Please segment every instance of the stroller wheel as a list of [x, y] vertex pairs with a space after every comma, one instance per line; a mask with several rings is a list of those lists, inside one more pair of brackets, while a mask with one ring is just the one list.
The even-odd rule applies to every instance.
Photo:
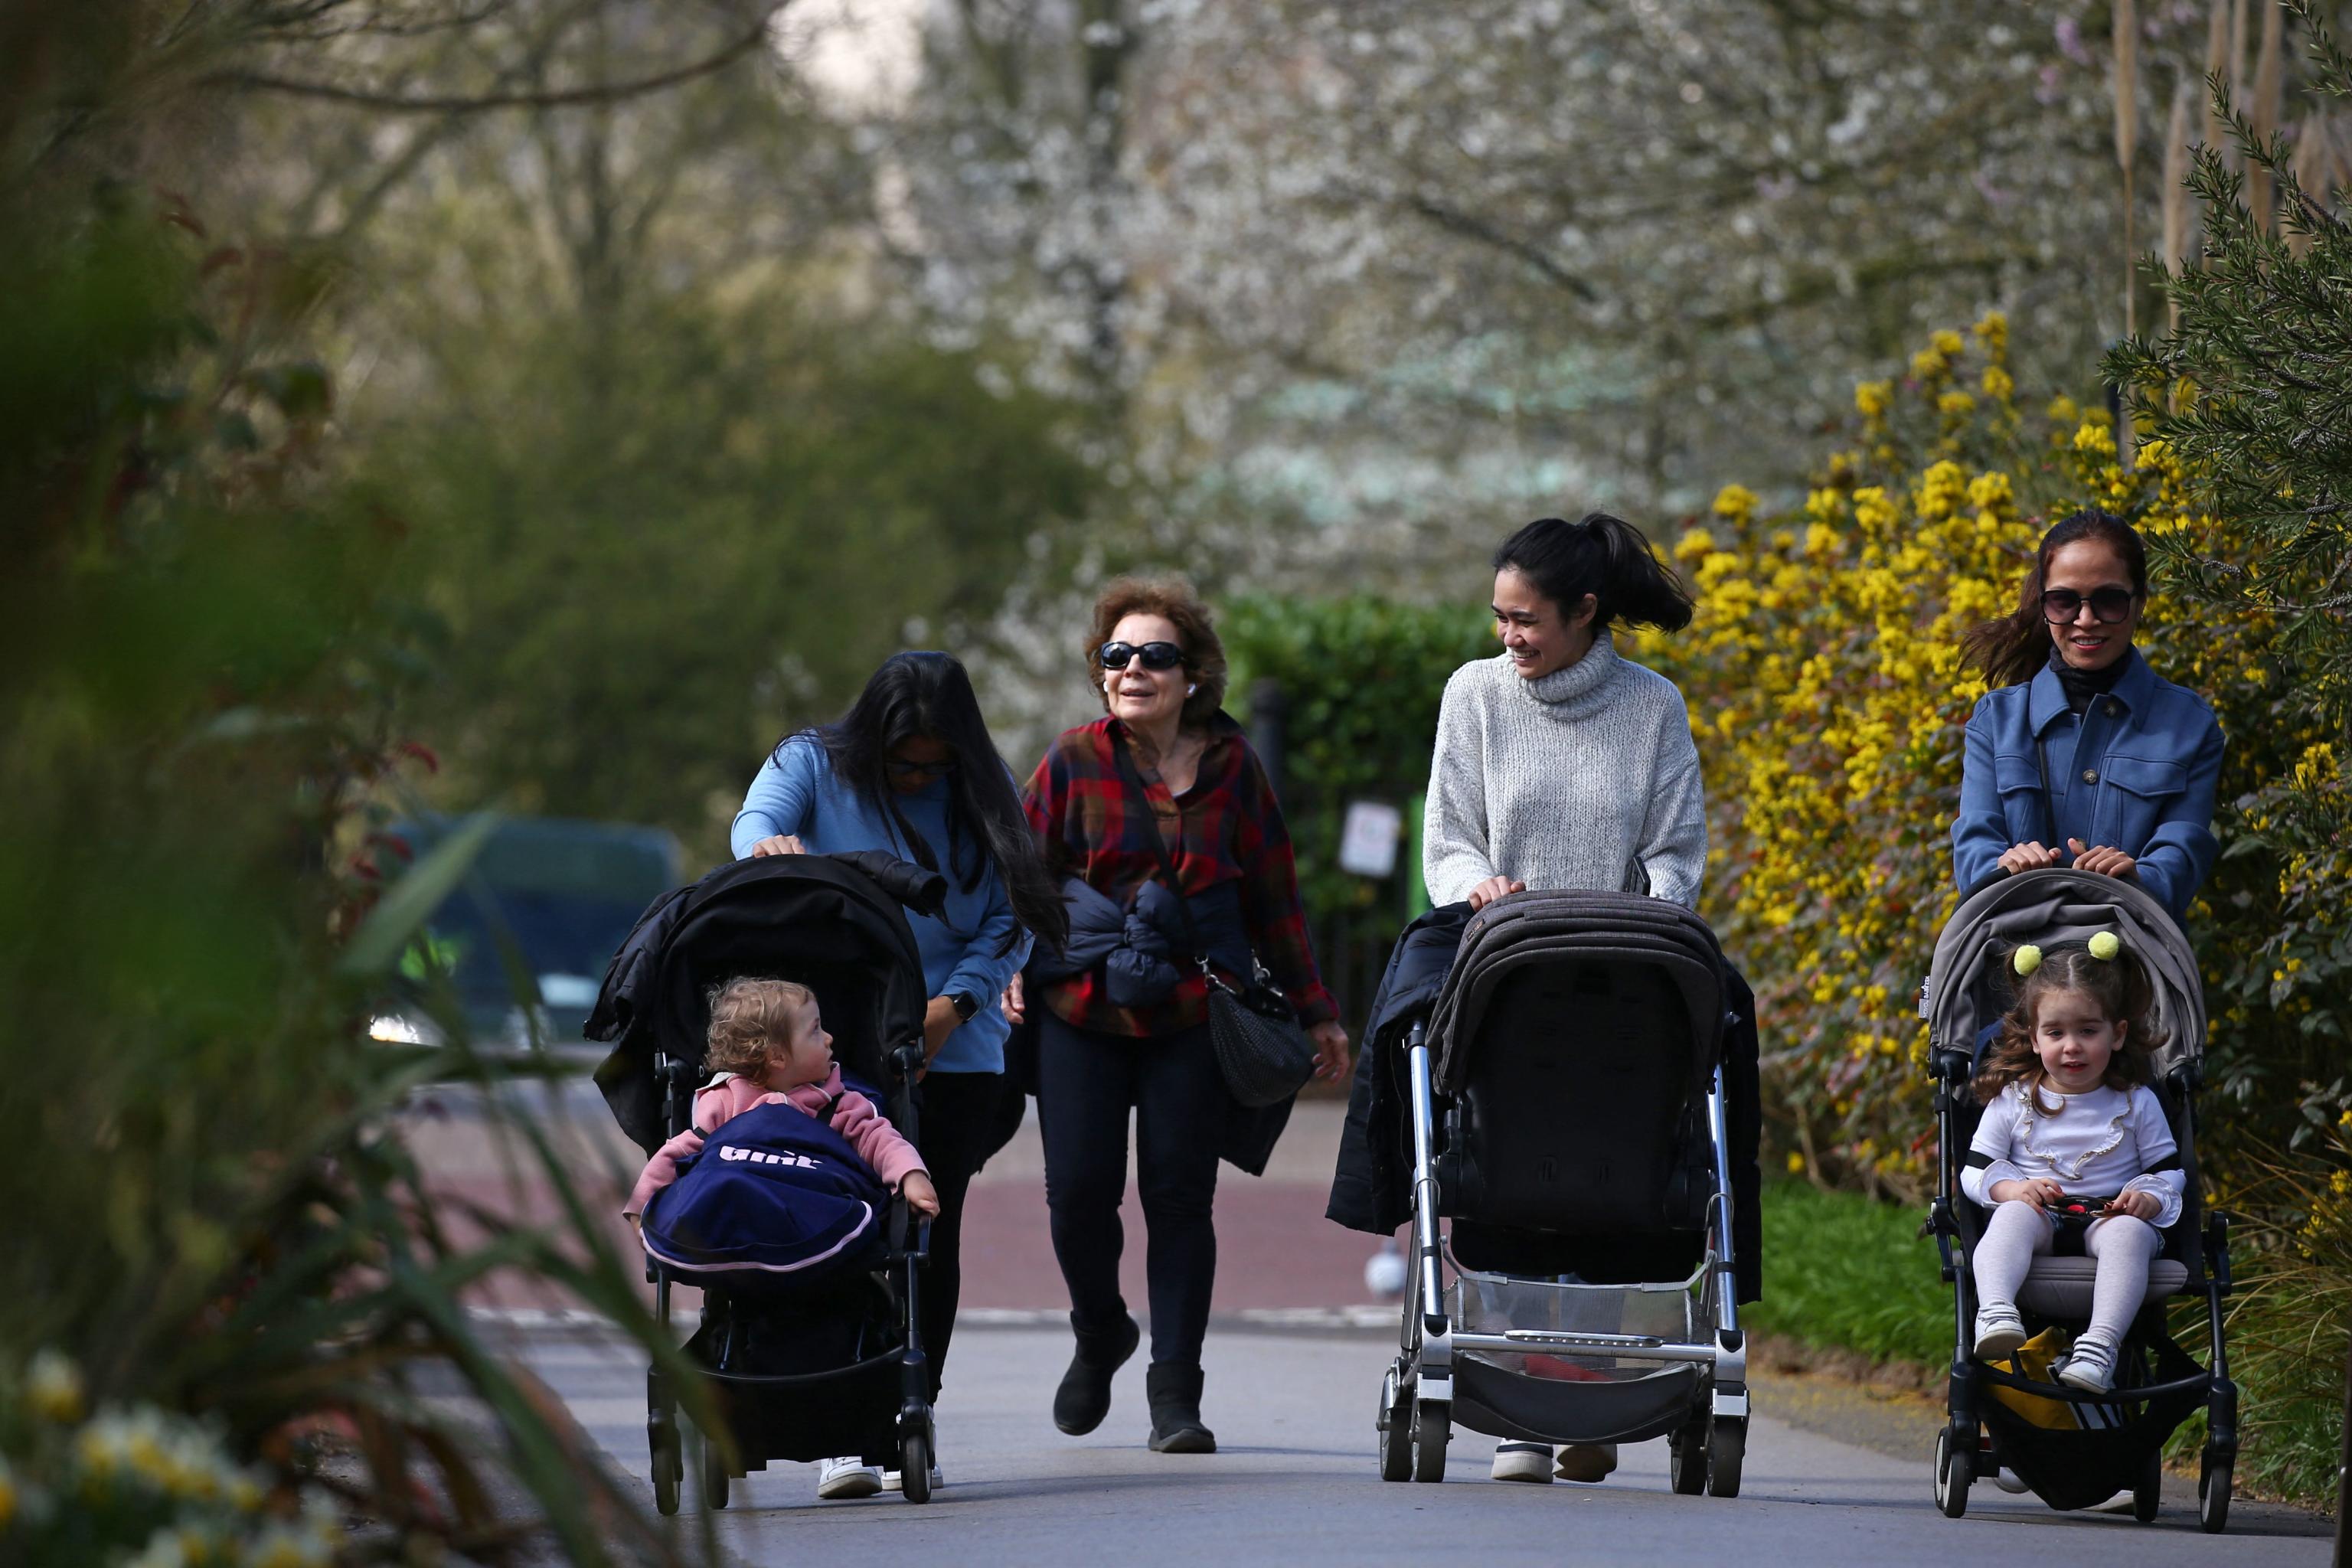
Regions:
[[1974, 1477], [1974, 1435], [1970, 1433], [1965, 1445], [1955, 1442], [1954, 1427], [1947, 1424], [1937, 1434], [1935, 1451], [1935, 1498], [1939, 1510], [1948, 1518], [1959, 1519], [1965, 1513], [1969, 1488]]
[[927, 1431], [918, 1428], [906, 1432], [900, 1442], [901, 1491], [906, 1501], [917, 1504], [927, 1503], [930, 1497], [930, 1478], [931, 1458], [929, 1438]]
[[730, 1478], [724, 1458], [717, 1445], [698, 1428], [693, 1428], [691, 1437], [691, 1467], [697, 1474], [699, 1496], [705, 1508], [713, 1511], [725, 1509], [729, 1500]]
[[649, 1455], [656, 1511], [665, 1517], [676, 1514], [679, 1507], [680, 1481], [683, 1467], [677, 1430], [674, 1425], [657, 1419], [648, 1422]]
[[1418, 1482], [1443, 1482], [1447, 1447], [1450, 1437], [1450, 1405], [1441, 1402], [1416, 1399], [1412, 1403], [1411, 1433], [1412, 1450], [1412, 1479]]
[[1673, 1490], [1681, 1495], [1701, 1495], [1706, 1490], [1709, 1467], [1709, 1443], [1714, 1426], [1711, 1415], [1702, 1410], [1670, 1436], [1670, 1480]]
[[2232, 1458], [2218, 1457], [2210, 1447], [2202, 1456], [2198, 1490], [2200, 1526], [2205, 1532], [2218, 1534], [2226, 1529], [2231, 1491], [2233, 1462]]
[[2136, 1520], [2143, 1523], [2152, 1522], [2158, 1516], [2161, 1494], [2162, 1467], [2160, 1449], [2151, 1449], [2144, 1461], [2141, 1473], [2133, 1489], [2133, 1513]]
[[1707, 1489], [1711, 1496], [1728, 1499], [1738, 1495], [1744, 1455], [1746, 1426], [1744, 1421], [1726, 1418], [1713, 1421], [1707, 1458]]
[[1412, 1471], [1411, 1401], [1406, 1397], [1400, 1370], [1393, 1363], [1386, 1373], [1376, 1419], [1376, 1436], [1380, 1475], [1384, 1481], [1402, 1482], [1411, 1479]]

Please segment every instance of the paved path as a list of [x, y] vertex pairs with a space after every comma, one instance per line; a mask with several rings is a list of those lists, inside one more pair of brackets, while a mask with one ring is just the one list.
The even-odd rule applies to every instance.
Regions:
[[[2062, 1515], [1979, 1484], [1966, 1520], [1948, 1521], [1933, 1507], [1925, 1455], [1875, 1451], [1794, 1428], [1773, 1416], [1777, 1389], [1762, 1386], [1739, 1500], [1677, 1497], [1667, 1487], [1662, 1441], [1626, 1448], [1623, 1468], [1605, 1485], [1511, 1486], [1486, 1479], [1490, 1440], [1458, 1432], [1444, 1485], [1383, 1484], [1371, 1460], [1371, 1413], [1389, 1348], [1379, 1336], [1222, 1331], [1210, 1337], [1205, 1414], [1222, 1443], [1216, 1456], [1160, 1456], [1147, 1450], [1139, 1363], [1121, 1372], [1109, 1420], [1086, 1439], [1061, 1436], [1046, 1414], [1067, 1345], [1060, 1332], [971, 1327], [959, 1333], [938, 1421], [947, 1487], [924, 1507], [892, 1497], [828, 1504], [814, 1498], [814, 1467], [788, 1463], [742, 1480], [721, 1521], [721, 1540], [742, 1563], [1024, 1565], [1275, 1564], [1723, 1564], [1729, 1568], [1994, 1564], [2294, 1565], [2315, 1568], [2328, 1558], [2323, 1525], [2292, 1510], [2247, 1507], [2229, 1536], [2201, 1535], [2184, 1489], [2152, 1527], [2103, 1513]], [[595, 1336], [540, 1335], [522, 1352], [626, 1472], [646, 1477], [642, 1363]]]

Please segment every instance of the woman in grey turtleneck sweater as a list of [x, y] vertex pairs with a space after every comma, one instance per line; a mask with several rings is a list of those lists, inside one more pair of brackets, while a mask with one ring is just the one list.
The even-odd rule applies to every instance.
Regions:
[[1644, 892], [1695, 908], [1707, 847], [1699, 763], [1681, 695], [1669, 680], [1617, 655], [1607, 631], [1618, 620], [1678, 630], [1691, 620], [1691, 599], [1634, 528], [1616, 518], [1594, 512], [1577, 523], [1549, 518], [1523, 527], [1496, 552], [1493, 609], [1504, 652], [1457, 669], [1444, 690], [1424, 816], [1424, 875], [1433, 903], [1469, 900], [1474, 908], [1525, 888]]
[[[1681, 694], [1668, 679], [1617, 656], [1608, 628], [1619, 620], [1678, 630], [1692, 619], [1691, 598], [1635, 529], [1615, 517], [1594, 512], [1575, 524], [1552, 517], [1522, 527], [1496, 552], [1493, 610], [1504, 653], [1464, 666], [1448, 681], [1442, 706], [1424, 818], [1424, 877], [1433, 904], [1468, 900], [1474, 909], [1515, 891], [1576, 889], [1642, 892], [1695, 908], [1706, 853], [1700, 766]], [[1499, 1481], [1601, 1480], [1616, 1468], [1615, 1445], [1505, 1442], [1496, 1448], [1491, 1475]], [[1463, 1266], [1539, 1274], [1589, 1264], [1524, 1253], [1514, 1240], [1457, 1220], [1453, 1245]]]

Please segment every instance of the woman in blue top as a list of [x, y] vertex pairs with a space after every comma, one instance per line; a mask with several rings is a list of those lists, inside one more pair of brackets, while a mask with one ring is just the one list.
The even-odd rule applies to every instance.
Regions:
[[[920, 1086], [920, 1150], [940, 1196], [919, 1315], [936, 1399], [958, 1305], [961, 1215], [971, 1176], [1000, 1139], [1007, 1087], [1003, 1056], [1008, 1026], [996, 1000], [1029, 954], [1031, 933], [1057, 948], [1066, 936], [1066, 908], [1042, 864], [1008, 768], [992, 745], [965, 668], [945, 653], [909, 651], [886, 660], [839, 722], [793, 733], [777, 745], [751, 785], [730, 835], [738, 857], [879, 849], [944, 873], [949, 889], [943, 916], [908, 915], [921, 959], [929, 998], [923, 1038], [931, 1064]], [[868, 1496], [884, 1485], [880, 1473], [853, 1458], [827, 1461], [818, 1489], [826, 1497]]]
[[2211, 710], [2197, 694], [2156, 676], [2132, 644], [2147, 595], [2146, 552], [2135, 529], [2113, 515], [2086, 509], [2057, 523], [2043, 537], [2014, 614], [1979, 625], [1964, 638], [1963, 652], [1995, 688], [1979, 700], [1967, 726], [1960, 808], [1951, 829], [1955, 881], [1965, 891], [1993, 876], [2063, 865], [2136, 881], [2180, 921], [2216, 857], [2211, 818], [2224, 742]]

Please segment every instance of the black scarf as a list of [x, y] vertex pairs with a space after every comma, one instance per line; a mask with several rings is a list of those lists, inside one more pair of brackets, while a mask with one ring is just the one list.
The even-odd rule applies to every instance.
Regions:
[[2099, 670], [2083, 670], [2067, 664], [2054, 645], [2050, 655], [2050, 667], [2060, 681], [2070, 710], [2079, 718], [2087, 711], [2094, 699], [2111, 690], [2122, 677], [2129, 659], [2129, 652]]

